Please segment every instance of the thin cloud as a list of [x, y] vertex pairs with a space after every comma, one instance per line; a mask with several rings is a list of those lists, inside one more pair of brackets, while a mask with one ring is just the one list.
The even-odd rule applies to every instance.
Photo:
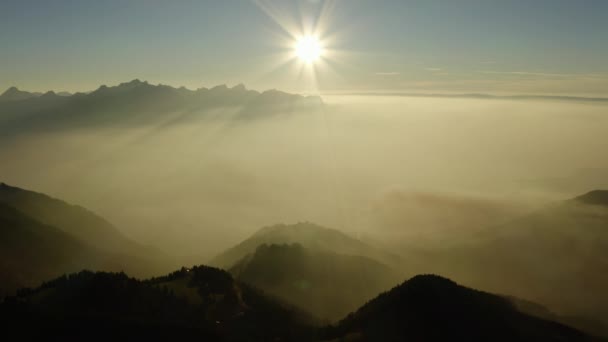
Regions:
[[567, 77], [588, 76], [598, 76], [596, 75], [573, 74], [555, 73], [532, 72], [518, 71], [499, 71], [485, 70], [480, 71], [480, 73], [489, 74], [500, 74], [509, 75], [532, 76], [555, 77]]
[[443, 70], [442, 68], [432, 67], [427, 67], [429, 68], [425, 68], [425, 70], [435, 72], [441, 71]]
[[401, 74], [398, 72], [376, 72], [375, 75], [380, 76], [397, 76]]

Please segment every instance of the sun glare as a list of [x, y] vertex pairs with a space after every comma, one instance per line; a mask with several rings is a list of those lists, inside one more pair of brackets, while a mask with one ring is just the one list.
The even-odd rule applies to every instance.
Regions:
[[306, 63], [310, 63], [314, 62], [320, 58], [322, 54], [323, 50], [320, 41], [316, 37], [312, 36], [305, 36], [300, 38], [296, 41], [295, 48], [295, 53], [298, 58]]

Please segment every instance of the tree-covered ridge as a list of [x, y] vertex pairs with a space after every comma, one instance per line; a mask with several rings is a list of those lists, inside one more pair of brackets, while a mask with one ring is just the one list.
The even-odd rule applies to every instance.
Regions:
[[[132, 278], [123, 273], [112, 273], [84, 271], [64, 276], [45, 283], [37, 289], [19, 291], [19, 295], [7, 298], [0, 306], [0, 314], [12, 332], [19, 332], [25, 338], [41, 338], [45, 337], [95, 340], [131, 338], [148, 338], [152, 339], [186, 337], [217, 341], [266, 341], [270, 340], [289, 341], [310, 341], [313, 337], [312, 319], [301, 312], [265, 297], [256, 290], [235, 281], [227, 272], [203, 266], [176, 271], [168, 276], [142, 281]], [[195, 288], [202, 300], [197, 303], [193, 303], [161, 284], [185, 278], [189, 279], [188, 286]], [[26, 329], [33, 325], [37, 329]]]
[[265, 244], [298, 244], [308, 249], [321, 252], [330, 252], [339, 254], [363, 256], [390, 265], [399, 264], [399, 257], [382, 249], [350, 236], [338, 230], [325, 227], [309, 222], [300, 222], [295, 224], [280, 224], [264, 227], [259, 230], [251, 236], [238, 244], [228, 249], [211, 260], [212, 265], [228, 269], [248, 255], [254, 253], [259, 246]]
[[329, 339], [349, 338], [359, 341], [535, 341], [589, 341], [594, 339], [575, 329], [553, 322], [530, 316], [517, 310], [509, 300], [503, 297], [461, 286], [446, 278], [434, 275], [419, 275], [378, 296], [344, 319], [335, 326], [325, 329], [324, 336]]

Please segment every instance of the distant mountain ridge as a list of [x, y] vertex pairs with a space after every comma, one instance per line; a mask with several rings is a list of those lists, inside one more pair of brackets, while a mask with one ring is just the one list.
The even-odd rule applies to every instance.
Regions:
[[300, 222], [300, 223], [288, 225], [282, 224], [275, 225], [262, 228], [248, 238], [217, 256], [210, 261], [210, 264], [219, 267], [228, 269], [248, 255], [254, 253], [259, 246], [265, 244], [299, 244], [304, 247], [311, 250], [331, 252], [339, 254], [362, 256], [375, 260], [390, 266], [399, 262], [399, 257], [362, 241], [349, 236], [343, 232], [333, 229], [324, 227], [308, 222]]
[[42, 95], [41, 93], [32, 93], [25, 91], [19, 90], [16, 86], [15, 88], [14, 86], [9, 88], [1, 94], [0, 95], [0, 102], [18, 101], [33, 98], [38, 97]]
[[113, 86], [102, 85], [93, 91], [72, 93], [64, 91], [57, 93], [51, 90], [44, 93], [23, 91], [14, 86], [9, 88], [0, 95], [0, 102], [18, 101], [38, 98], [44, 95], [54, 95], [68, 98], [73, 96], [77, 98], [81, 98], [89, 96], [94, 96], [116, 94], [124, 94], [133, 91], [161, 91], [177, 93], [183, 96], [193, 96], [208, 95], [212, 97], [220, 95], [240, 95], [246, 97], [255, 97], [260, 96], [264, 101], [274, 97], [278, 100], [293, 99], [299, 99], [320, 100], [319, 96], [305, 96], [297, 94], [292, 94], [273, 89], [267, 90], [262, 92], [248, 89], [241, 83], [231, 87], [224, 84], [208, 88], [203, 87], [193, 90], [183, 87], [176, 88], [171, 86], [162, 84], [154, 85], [138, 79], [129, 81]]
[[34, 132], [85, 127], [115, 126], [157, 124], [166, 121], [167, 117], [174, 116], [173, 123], [200, 117], [204, 117], [217, 108], [234, 108], [228, 119], [252, 119], [274, 115], [289, 115], [300, 110], [322, 105], [322, 99], [317, 96], [306, 96], [274, 90], [261, 92], [246, 89], [244, 85], [240, 84], [230, 88], [225, 85], [194, 90], [183, 88], [176, 88], [166, 85], [154, 85], [136, 79], [110, 87], [103, 85], [90, 93], [58, 94], [51, 91], [38, 96], [25, 92], [18, 92], [12, 88], [0, 97], [0, 133], [6, 136], [17, 135], [27, 132]]

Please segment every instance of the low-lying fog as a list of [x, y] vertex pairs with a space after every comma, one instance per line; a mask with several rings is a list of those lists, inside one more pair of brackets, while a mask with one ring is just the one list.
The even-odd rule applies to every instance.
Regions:
[[608, 187], [608, 134], [608, 104], [569, 101], [380, 96], [325, 96], [323, 108], [292, 113], [276, 113], [251, 119], [234, 116], [238, 109], [230, 108], [204, 113], [172, 113], [143, 123], [68, 129], [0, 138], [0, 173], [4, 182], [45, 193], [88, 208], [108, 219], [129, 236], [139, 241], [157, 246], [174, 255], [189, 256], [202, 262], [265, 225], [285, 222], [310, 221], [378, 239], [388, 236], [431, 235], [494, 225], [550, 201], [565, 199], [594, 189]]

